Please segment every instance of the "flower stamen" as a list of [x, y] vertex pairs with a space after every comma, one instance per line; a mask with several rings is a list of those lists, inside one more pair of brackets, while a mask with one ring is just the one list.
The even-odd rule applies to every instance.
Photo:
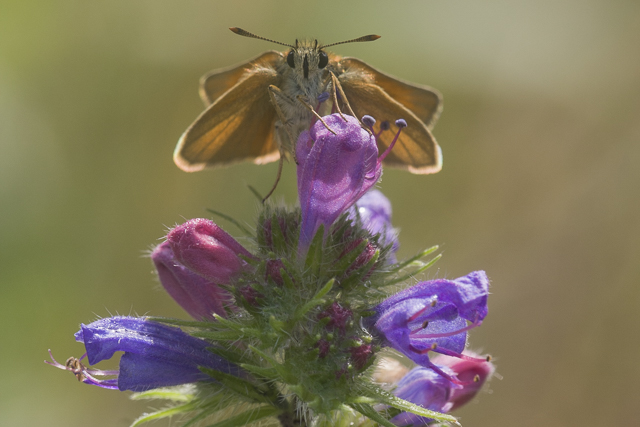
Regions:
[[104, 379], [102, 381], [94, 376], [118, 376], [119, 372], [118, 370], [101, 370], [88, 368], [80, 361], [88, 356], [86, 352], [81, 358], [69, 357], [66, 361], [64, 365], [60, 364], [53, 356], [50, 349], [48, 351], [52, 362], [46, 360], [43, 362], [60, 369], [72, 372], [78, 381], [99, 386], [103, 388], [112, 389], [118, 389], [117, 382], [117, 378]]
[[[398, 119], [395, 123], [398, 128], [398, 130], [394, 138], [385, 151], [379, 156], [378, 161], [378, 162], [382, 162], [390, 152], [398, 139], [403, 128], [408, 126], [404, 119]], [[381, 128], [382, 130], [382, 125]]]

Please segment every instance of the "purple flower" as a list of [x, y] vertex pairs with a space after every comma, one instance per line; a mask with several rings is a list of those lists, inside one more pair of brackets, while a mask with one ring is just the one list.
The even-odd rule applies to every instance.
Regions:
[[310, 131], [303, 131], [298, 139], [296, 148], [298, 191], [302, 214], [302, 221], [300, 234], [299, 247], [305, 250], [321, 224], [325, 225], [325, 230], [347, 209], [377, 182], [382, 173], [381, 161], [378, 160], [378, 152], [375, 136], [366, 131], [354, 117], [346, 116], [346, 121], [338, 114], [323, 117], [324, 121], [335, 133], [331, 132], [319, 121], [314, 124]]
[[[155, 388], [212, 380], [209, 376], [200, 371], [200, 366], [239, 376], [239, 368], [217, 355], [206, 349], [212, 345], [208, 342], [191, 336], [176, 328], [149, 321], [143, 318], [125, 317], [112, 317], [99, 320], [88, 325], [81, 325], [81, 329], [75, 335], [77, 341], [84, 343], [89, 364], [93, 365], [103, 360], [111, 358], [116, 351], [123, 351], [118, 371], [100, 371], [86, 368], [78, 359], [69, 359], [65, 367], [55, 362], [51, 364], [62, 369], [70, 370], [80, 379], [87, 383], [107, 388], [116, 388], [120, 390], [144, 391]], [[95, 377], [114, 374], [117, 378], [105, 379]]]
[[158, 273], [159, 279], [166, 291], [193, 317], [199, 320], [213, 319], [213, 313], [226, 317], [227, 313], [225, 307], [232, 306], [230, 294], [218, 285], [229, 284], [231, 280], [246, 268], [246, 263], [239, 255], [250, 257], [252, 255], [234, 239], [214, 223], [206, 219], [192, 219], [170, 231], [165, 242], [156, 247], [151, 256]]
[[[438, 370], [429, 359], [428, 352], [432, 351], [469, 360], [477, 360], [461, 354], [465, 347], [468, 330], [481, 324], [487, 313], [487, 301], [489, 280], [483, 271], [476, 271], [455, 280], [438, 279], [419, 283], [390, 297], [374, 308], [376, 314], [371, 321], [378, 332], [384, 337], [386, 344], [401, 352], [418, 364]], [[448, 374], [441, 372], [444, 377], [456, 382]], [[473, 322], [467, 326], [467, 321]]]
[[380, 234], [380, 239], [379, 243], [383, 246], [391, 245], [391, 250], [387, 258], [387, 263], [395, 263], [396, 259], [395, 254], [400, 246], [397, 238], [397, 234], [391, 223], [392, 210], [390, 201], [377, 189], [371, 189], [360, 198], [349, 210], [349, 218], [354, 219], [359, 218], [365, 228], [369, 230], [372, 234]]
[[[478, 359], [474, 361], [457, 359], [445, 356], [438, 356], [433, 362], [437, 362], [438, 370], [422, 367], [417, 367], [413, 369], [402, 378], [393, 393], [400, 398], [421, 406], [427, 409], [439, 412], [448, 412], [461, 406], [474, 397], [484, 384], [493, 375], [494, 367], [490, 362]], [[391, 421], [398, 426], [415, 425], [425, 425], [433, 420], [410, 413], [404, 412], [394, 417]], [[454, 384], [439, 373], [446, 372], [449, 376], [458, 378], [461, 382]]]

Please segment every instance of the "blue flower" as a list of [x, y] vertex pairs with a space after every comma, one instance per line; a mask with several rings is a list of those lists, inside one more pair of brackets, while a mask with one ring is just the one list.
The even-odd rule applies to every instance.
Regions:
[[[89, 364], [93, 365], [110, 358], [118, 351], [123, 351], [117, 371], [101, 371], [87, 368], [77, 359], [70, 358], [65, 366], [54, 361], [51, 365], [74, 372], [79, 380], [106, 388], [116, 388], [120, 390], [143, 391], [156, 388], [211, 380], [211, 377], [200, 371], [199, 367], [205, 367], [229, 374], [239, 375], [241, 369], [206, 349], [212, 346], [209, 342], [190, 336], [178, 328], [167, 326], [141, 318], [127, 317], [122, 316], [102, 319], [87, 325], [83, 324], [75, 336], [77, 341], [84, 343]], [[118, 378], [100, 379], [95, 377], [114, 374]]]
[[[439, 371], [430, 361], [428, 353], [432, 351], [459, 358], [477, 360], [461, 354], [466, 344], [468, 330], [481, 324], [487, 313], [487, 301], [489, 281], [484, 271], [475, 271], [463, 277], [453, 280], [440, 279], [422, 282], [390, 297], [374, 308], [376, 314], [369, 321], [383, 337], [387, 345], [401, 352], [420, 365]], [[456, 382], [451, 376], [441, 371], [443, 376]]]

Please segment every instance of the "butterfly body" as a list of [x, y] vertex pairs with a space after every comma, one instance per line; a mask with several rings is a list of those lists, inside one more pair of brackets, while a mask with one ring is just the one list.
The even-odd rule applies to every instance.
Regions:
[[[319, 107], [318, 97], [324, 92], [342, 90], [358, 119], [365, 114], [373, 116], [381, 123], [385, 121], [392, 123], [399, 118], [405, 119], [409, 125], [385, 162], [392, 166], [406, 169], [413, 173], [433, 173], [441, 169], [441, 152], [430, 130], [440, 114], [442, 106], [440, 94], [433, 89], [408, 83], [387, 75], [355, 58], [342, 58], [329, 52], [315, 40], [296, 41], [286, 52], [268, 51], [251, 60], [229, 68], [212, 71], [201, 79], [200, 95], [208, 107], [183, 134], [174, 153], [174, 160], [179, 167], [187, 171], [195, 171], [245, 160], [261, 165], [285, 157], [294, 157], [295, 143], [301, 132], [310, 127], [314, 115], [310, 109]], [[385, 132], [379, 138], [382, 150], [391, 142], [393, 132]], [[231, 30], [238, 34], [256, 38], [260, 38], [237, 28]], [[379, 36], [366, 36], [351, 41], [375, 40]], [[319, 113], [323, 115], [332, 103], [324, 103]], [[332, 85], [332, 73], [336, 77]]]

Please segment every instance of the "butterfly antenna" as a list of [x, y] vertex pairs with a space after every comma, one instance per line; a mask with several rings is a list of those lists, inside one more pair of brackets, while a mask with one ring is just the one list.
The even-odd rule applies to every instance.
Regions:
[[382, 36], [376, 35], [367, 35], [358, 38], [339, 42], [321, 46], [322, 49], [328, 47], [342, 44], [358, 42], [364, 42], [373, 41], [378, 39]]
[[247, 37], [254, 38], [266, 41], [289, 47], [294, 48], [294, 46], [276, 41], [271, 39], [265, 38], [254, 34], [237, 27], [230, 27], [229, 29], [236, 34]]

